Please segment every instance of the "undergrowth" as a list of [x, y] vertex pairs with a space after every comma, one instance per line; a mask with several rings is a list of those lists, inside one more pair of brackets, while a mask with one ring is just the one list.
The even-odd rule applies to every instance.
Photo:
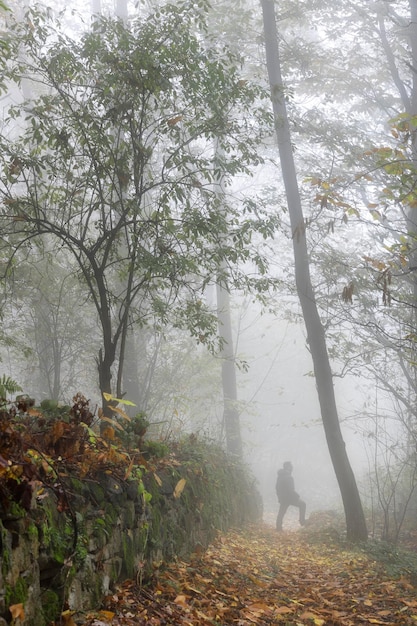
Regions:
[[394, 578], [399, 578], [406, 576], [413, 584], [417, 586], [417, 554], [398, 545], [380, 540], [371, 540], [361, 545], [361, 550], [369, 557], [382, 564], [388, 575]]

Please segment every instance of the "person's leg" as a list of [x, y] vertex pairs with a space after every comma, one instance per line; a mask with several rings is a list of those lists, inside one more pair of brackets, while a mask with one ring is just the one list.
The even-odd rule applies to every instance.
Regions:
[[284, 516], [287, 510], [289, 505], [288, 504], [280, 503], [279, 511], [278, 514], [276, 522], [276, 529], [279, 531], [283, 530], [282, 529], [282, 525]]

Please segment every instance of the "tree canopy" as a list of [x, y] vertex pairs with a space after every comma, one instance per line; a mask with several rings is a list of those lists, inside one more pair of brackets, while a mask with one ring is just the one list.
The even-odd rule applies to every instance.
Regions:
[[[184, 3], [162, 7], [143, 20], [137, 19], [127, 26], [120, 20], [96, 16], [91, 28], [78, 39], [65, 36], [53, 19], [35, 9], [11, 27], [11, 46], [2, 68], [8, 85], [25, 83], [30, 95], [12, 106], [3, 127], [1, 146], [2, 248], [6, 275], [11, 275], [21, 256], [29, 255], [34, 241], [46, 237], [58, 257], [64, 249], [75, 261], [97, 313], [102, 339], [97, 359], [101, 392], [121, 394], [121, 372], [128, 327], [155, 319], [189, 329], [199, 342], [215, 345], [216, 317], [201, 297], [207, 285], [218, 279], [220, 271], [233, 287], [261, 292], [270, 286], [264, 279], [267, 262], [251, 243], [256, 231], [266, 238], [272, 235], [277, 220], [263, 216], [253, 203], [228, 203], [225, 211], [212, 187], [220, 177], [229, 187], [235, 175], [249, 172], [249, 167], [261, 161], [257, 147], [269, 128], [270, 117], [265, 108], [263, 89], [241, 78], [238, 57], [204, 37], [206, 3]], [[222, 147], [221, 158], [213, 153], [213, 141]], [[114, 364], [119, 369], [112, 384]]]

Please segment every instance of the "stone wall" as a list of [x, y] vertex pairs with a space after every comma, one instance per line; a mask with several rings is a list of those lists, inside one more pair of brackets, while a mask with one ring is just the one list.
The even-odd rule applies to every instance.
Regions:
[[62, 511], [62, 497], [58, 499], [52, 488], [39, 491], [29, 511], [24, 511], [18, 506], [12, 505], [0, 521], [0, 534], [2, 561], [0, 576], [0, 622], [11, 623], [14, 613], [16, 626], [44, 626], [51, 623], [66, 609], [75, 610], [74, 620], [85, 611], [99, 606], [102, 599], [118, 582], [128, 578], [146, 580], [154, 562], [168, 561], [175, 556], [185, 557], [197, 549], [205, 548], [218, 531], [257, 520], [261, 515], [259, 495], [247, 473], [218, 453], [209, 460], [185, 454], [180, 461], [161, 463], [157, 471], [146, 471], [141, 480], [134, 479], [122, 480], [108, 472], [102, 472], [92, 479], [66, 478], [65, 485], [67, 506]]

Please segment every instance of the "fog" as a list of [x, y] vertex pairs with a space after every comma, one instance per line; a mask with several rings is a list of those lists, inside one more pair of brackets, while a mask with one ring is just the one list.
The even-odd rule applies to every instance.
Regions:
[[[265, 520], [271, 521], [278, 510], [275, 492], [276, 471], [289, 459], [294, 465], [293, 475], [297, 492], [307, 503], [307, 512], [322, 509], [340, 510], [342, 505], [339, 490], [328, 450], [321, 419], [315, 380], [312, 374], [312, 361], [308, 351], [302, 326], [263, 315], [244, 333], [239, 348], [248, 358], [250, 368], [239, 391], [241, 399], [248, 407], [241, 416], [243, 437], [247, 447], [248, 462], [258, 482], [264, 503]], [[356, 428], [357, 421], [351, 417], [362, 413], [366, 396], [357, 379], [336, 379], [335, 386], [343, 434], [353, 469], [359, 480], [368, 470], [368, 459], [364, 440]]]
[[[235, 333], [237, 339], [236, 354], [249, 365], [248, 371], [242, 370], [238, 373], [242, 434], [245, 447], [245, 458], [258, 482], [263, 499], [266, 520], [273, 520], [278, 508], [275, 492], [276, 471], [289, 459], [293, 464], [296, 489], [307, 504], [308, 513], [320, 509], [341, 509], [341, 500], [323, 429], [311, 357], [307, 349], [303, 325], [276, 317], [271, 314], [259, 315], [259, 307], [254, 305], [246, 312], [244, 328]], [[364, 435], [367, 421], [366, 404], [382, 419], [384, 409], [391, 410], [383, 402], [375, 403], [375, 390], [363, 380], [349, 376], [342, 378], [334, 378], [337, 404], [344, 438], [352, 468], [360, 484], [369, 467], [369, 442]], [[179, 416], [178, 423], [182, 427], [186, 417], [195, 418], [195, 430], [203, 433], [202, 423], [210, 412], [214, 415], [213, 422], [221, 431], [222, 408], [218, 402], [222, 389], [216, 388], [212, 393], [213, 399], [207, 400], [203, 393], [201, 381], [209, 387], [212, 383], [209, 372], [203, 372], [194, 387], [195, 395], [189, 392], [189, 407], [181, 415], [180, 391], [186, 396], [190, 380], [181, 381], [181, 389], [176, 389], [161, 410], [163, 420], [158, 416], [156, 423], [164, 422], [165, 414]], [[65, 362], [60, 362], [61, 385], [70, 401], [72, 388], [85, 392], [94, 404], [100, 405], [100, 393], [97, 387], [94, 354], [100, 339], [89, 330], [83, 333], [90, 337], [90, 346], [78, 346], [79, 356], [66, 368]], [[230, 190], [236, 196], [248, 197], [267, 187], [280, 184], [280, 175], [274, 163], [259, 168], [252, 179], [236, 182]], [[39, 397], [40, 385], [37, 381], [34, 359], [28, 359], [27, 380], [22, 380], [22, 364], [11, 349], [3, 358], [4, 367], [12, 377], [17, 379], [32, 396]], [[327, 244], [334, 235], [335, 249], [362, 246], [364, 238], [362, 230], [353, 231], [351, 225], [347, 231], [342, 229], [327, 234]], [[281, 277], [292, 264], [289, 237], [290, 229], [283, 211], [282, 230], [287, 233], [286, 244], [275, 244], [279, 252], [271, 263], [271, 271], [275, 262]], [[17, 325], [17, 314], [9, 316], [10, 329], [3, 325], [12, 337]], [[270, 192], [272, 210], [280, 210], [279, 194]], [[170, 355], [178, 371], [181, 357]], [[84, 316], [91, 315], [92, 327], [95, 319], [85, 304]], [[75, 22], [70, 27], [82, 29], [81, 23]], [[198, 415], [200, 402], [206, 412]], [[91, 354], [85, 356], [84, 348], [90, 348]], [[70, 352], [76, 349], [70, 344]], [[69, 382], [63, 378], [65, 372]]]

